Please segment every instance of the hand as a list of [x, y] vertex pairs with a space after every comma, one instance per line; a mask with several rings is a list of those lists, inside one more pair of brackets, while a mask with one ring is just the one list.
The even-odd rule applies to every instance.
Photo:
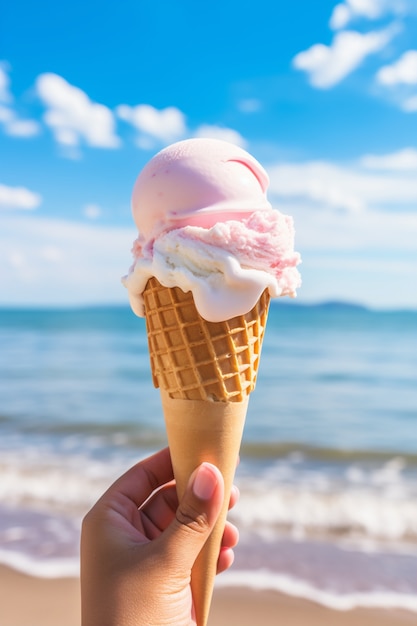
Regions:
[[[197, 468], [191, 477], [182, 501], [178, 503], [169, 452], [166, 448], [133, 467], [114, 483], [84, 518], [81, 537], [81, 574], [82, 626], [190, 626], [195, 624], [190, 585], [191, 569], [198, 554], [213, 528], [222, 506], [224, 490], [222, 474], [214, 465], [205, 462]], [[218, 573], [228, 568], [233, 562], [233, 548], [238, 542], [238, 530], [227, 521], [218, 561]], [[233, 488], [230, 505], [234, 505], [238, 497], [238, 490]]]

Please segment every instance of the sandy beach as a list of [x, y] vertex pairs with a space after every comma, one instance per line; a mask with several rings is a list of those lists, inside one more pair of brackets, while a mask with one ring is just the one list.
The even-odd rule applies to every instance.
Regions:
[[[343, 612], [334, 611], [313, 603], [272, 592], [259, 592], [236, 588], [234, 589], [216, 589], [209, 622], [209, 626], [396, 626], [416, 624], [416, 614], [404, 611], [385, 611], [361, 609]], [[4, 567], [0, 567], [0, 626], [80, 626], [79, 580], [73, 578], [63, 579], [45, 579], [33, 578]]]

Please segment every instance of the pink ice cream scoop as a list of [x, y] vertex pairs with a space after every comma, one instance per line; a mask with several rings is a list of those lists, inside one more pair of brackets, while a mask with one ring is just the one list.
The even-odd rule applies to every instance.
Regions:
[[241, 148], [223, 141], [211, 139], [192, 139], [174, 144], [159, 152], [144, 168], [138, 177], [133, 190], [132, 203], [133, 217], [138, 228], [143, 245], [148, 245], [163, 232], [189, 225], [209, 228], [219, 221], [239, 220], [244, 216], [256, 210], [270, 210], [271, 206], [267, 200], [266, 193], [269, 182], [266, 172], [252, 156]]
[[220, 321], [247, 313], [255, 304], [264, 290], [268, 288], [271, 298], [286, 295], [294, 296], [301, 280], [296, 265], [300, 262], [299, 254], [294, 251], [294, 231], [292, 218], [272, 208], [266, 196], [269, 181], [267, 173], [252, 156], [240, 148], [223, 141], [211, 139], [190, 139], [172, 145], [161, 151], [147, 164], [138, 177], [133, 190], [132, 208], [139, 235], [133, 246], [134, 263], [123, 281], [128, 290], [131, 304], [136, 314], [144, 316], [142, 294], [150, 277], [154, 275], [165, 287], [180, 287], [184, 292], [192, 291], [196, 307], [202, 317], [209, 321]]

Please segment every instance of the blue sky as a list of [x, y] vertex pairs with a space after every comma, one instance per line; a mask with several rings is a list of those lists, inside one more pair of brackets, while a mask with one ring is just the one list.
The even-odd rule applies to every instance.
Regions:
[[190, 0], [121, 0], [117, 3], [15, 0], [2, 7], [0, 35], [0, 305], [69, 305], [128, 302], [119, 280], [131, 263], [130, 248], [136, 235], [130, 212], [130, 193], [137, 174], [154, 153], [173, 141], [194, 136], [215, 136], [238, 143], [261, 161], [271, 177], [270, 198], [275, 207], [295, 217], [296, 247], [303, 256], [300, 302], [341, 299], [378, 308], [417, 307], [417, 0], [297, 0], [293, 2], [230, 0], [200, 4]]

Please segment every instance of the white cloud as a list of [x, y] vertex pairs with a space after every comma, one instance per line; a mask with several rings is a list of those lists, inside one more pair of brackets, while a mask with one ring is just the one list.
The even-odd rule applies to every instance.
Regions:
[[213, 125], [202, 125], [197, 128], [194, 134], [195, 137], [216, 139], [223, 140], [241, 147], [246, 147], [247, 142], [236, 130], [225, 127], [221, 127]]
[[[417, 269], [417, 223], [415, 212], [366, 210], [359, 212], [346, 212], [318, 209], [316, 204], [300, 193], [300, 199], [282, 195], [277, 206], [281, 210], [294, 215], [296, 230], [296, 248], [303, 256], [302, 274], [303, 285], [299, 292], [299, 300], [342, 299], [361, 302], [373, 306], [417, 306], [417, 293], [409, 286], [415, 284]], [[126, 273], [131, 263], [131, 245], [137, 234], [134, 228], [116, 228], [22, 215], [4, 214], [0, 216], [0, 267], [4, 268], [0, 293], [0, 305], [79, 305], [103, 303], [128, 303], [127, 293], [120, 282], [120, 277]], [[300, 168], [297, 173], [300, 180], [306, 169]], [[393, 300], [393, 284], [397, 292]], [[378, 180], [385, 177], [384, 171]]]
[[337, 30], [343, 28], [347, 25], [350, 20], [352, 15], [349, 6], [342, 3], [335, 6], [332, 13], [329, 24], [331, 29]]
[[13, 120], [14, 116], [13, 110], [8, 107], [0, 104], [0, 123], [4, 124], [4, 125], [8, 124]]
[[4, 125], [4, 129], [5, 133], [11, 136], [24, 138], [36, 136], [40, 133], [40, 126], [37, 122], [33, 120], [23, 119], [18, 119], [13, 112], [9, 119]]
[[324, 208], [356, 212], [365, 209], [364, 199], [349, 185], [348, 174], [333, 164], [322, 162], [308, 162], [306, 163], [277, 165], [268, 169], [270, 180], [270, 189], [271, 193], [283, 198], [291, 198], [308, 201]]
[[389, 42], [397, 31], [396, 28], [391, 27], [386, 29], [362, 34], [355, 31], [344, 31], [336, 34], [331, 45], [316, 44], [307, 50], [299, 53], [293, 59], [294, 68], [308, 72], [311, 84], [315, 87], [325, 89], [334, 86], [356, 69], [364, 60], [367, 56], [384, 48]]
[[395, 63], [382, 67], [378, 72], [376, 76], [378, 82], [384, 85], [391, 86], [402, 84], [412, 85], [417, 84], [417, 50], [409, 50], [402, 55]]
[[396, 152], [385, 155], [365, 155], [360, 160], [360, 164], [367, 169], [382, 170], [409, 171], [408, 170], [416, 172], [417, 174], [417, 150], [414, 148], [405, 148]]
[[237, 106], [239, 110], [243, 113], [254, 113], [259, 112], [262, 108], [262, 104], [260, 100], [256, 98], [247, 98], [239, 101]]
[[92, 203], [85, 205], [83, 213], [89, 219], [93, 220], [98, 218], [101, 216], [102, 212], [101, 207], [96, 204]]
[[[335, 299], [362, 303], [369, 306], [387, 308], [411, 307], [417, 310], [417, 291], [409, 287], [417, 284], [417, 219], [416, 215], [417, 199], [417, 187], [415, 183], [415, 173], [410, 171], [382, 170], [376, 174], [364, 171], [359, 165], [344, 167], [328, 163], [316, 164], [306, 163], [302, 164], [284, 164], [268, 169], [271, 178], [272, 200], [279, 210], [294, 217], [296, 236], [296, 248], [301, 254], [303, 263], [300, 269], [303, 281], [299, 294], [300, 300], [315, 301]], [[314, 174], [321, 177], [321, 189], [333, 184], [337, 189], [336, 197], [350, 196], [364, 208], [360, 211], [338, 211], [339, 205], [332, 206], [330, 197], [329, 203], [319, 202], [309, 187]], [[290, 178], [290, 184], [282, 182], [281, 175]], [[305, 177], [309, 178], [306, 185]]]
[[414, 92], [417, 85], [417, 49], [405, 51], [401, 57], [391, 64], [383, 66], [376, 74], [376, 81], [381, 85], [389, 90], [389, 96], [405, 113], [412, 113], [417, 111], [417, 93]]
[[[389, 10], [389, 6], [393, 4], [392, 0], [346, 0], [346, 3], [353, 15], [360, 15], [365, 17], [369, 19], [376, 19], [383, 15], [385, 11]], [[395, 0], [397, 4], [402, 0]]]
[[371, 172], [364, 168], [364, 161], [369, 168], [369, 157], [364, 157], [351, 167], [345, 167], [326, 162], [315, 162], [278, 164], [267, 169], [271, 180], [270, 192], [281, 199], [290, 199], [294, 201], [308, 203], [317, 210], [326, 210], [350, 212], [354, 213], [369, 210], [384, 210], [391, 209], [407, 211], [417, 210], [417, 188], [415, 170], [403, 167], [400, 172], [398, 152], [396, 156], [379, 157], [379, 164], [397, 161], [396, 167], [386, 168], [384, 172]]
[[35, 209], [42, 203], [42, 198], [39, 194], [22, 187], [10, 187], [0, 184], [0, 209], [8, 209], [17, 210], [15, 209], [31, 210]]
[[368, 306], [386, 308], [417, 307], [417, 292], [409, 287], [417, 282], [417, 252], [415, 244], [417, 233], [417, 221], [414, 215], [407, 213], [392, 214], [374, 211], [358, 213], [332, 213], [313, 210], [311, 206], [292, 206], [278, 206], [285, 212], [290, 212], [294, 217], [296, 233], [296, 248], [301, 254], [303, 262], [300, 268], [303, 282], [298, 294], [299, 299], [305, 301], [340, 300], [362, 303]]
[[347, 0], [336, 5], [333, 10], [330, 20], [330, 28], [337, 29], [345, 28], [347, 24], [357, 18], [365, 18], [369, 20], [375, 20], [387, 15], [403, 15], [413, 11], [413, 7], [412, 2], [415, 0]]
[[28, 137], [32, 137], [40, 133], [40, 126], [36, 121], [27, 119], [19, 119], [14, 111], [9, 107], [0, 105], [0, 124], [2, 124], [4, 132], [10, 136], [20, 137], [24, 138]]
[[[417, 282], [417, 250], [415, 244], [417, 236], [417, 221], [414, 214], [371, 211], [359, 213], [333, 213], [312, 210], [310, 206], [292, 206], [288, 207], [294, 217], [296, 233], [296, 249], [301, 252], [303, 263], [300, 268], [303, 281], [299, 294], [300, 299], [314, 301], [335, 299], [362, 303], [369, 306], [395, 309], [403, 307], [417, 308], [417, 292], [410, 287]], [[287, 209], [280, 206], [281, 211]]]
[[12, 95], [10, 91], [10, 81], [9, 76], [7, 72], [7, 65], [4, 63], [0, 63], [0, 102], [9, 103], [13, 100]]
[[409, 113], [416, 112], [417, 112], [417, 95], [413, 96], [411, 96], [405, 99], [402, 104], [401, 107], [404, 111]]
[[143, 144], [143, 138], [139, 137], [139, 142], [142, 147], [147, 147], [151, 148], [155, 146], [154, 140], [164, 143], [172, 142], [181, 138], [187, 133], [185, 116], [177, 107], [169, 107], [159, 110], [150, 105], [142, 104], [133, 107], [126, 105], [120, 105], [117, 109], [117, 114], [120, 118], [129, 123], [137, 130], [145, 136]]
[[40, 258], [52, 263], [57, 263], [61, 262], [64, 258], [63, 250], [58, 247], [54, 245], [46, 245], [39, 248], [39, 256]]
[[51, 128], [57, 142], [64, 146], [71, 148], [77, 148], [83, 140], [87, 145], [100, 148], [114, 148], [120, 146], [120, 140], [115, 133], [115, 122], [113, 114], [106, 106], [91, 101], [87, 95], [80, 89], [70, 84], [63, 78], [55, 74], [48, 73], [38, 76], [36, 83], [37, 92], [47, 109], [44, 118], [45, 123]]
[[125, 105], [120, 105], [117, 109], [117, 114], [120, 118], [134, 126], [139, 132], [136, 142], [139, 147], [148, 150], [155, 148], [155, 142], [168, 143], [182, 139], [188, 136], [216, 138], [244, 147], [246, 143], [245, 139], [234, 129], [212, 125], [204, 124], [192, 131], [187, 128], [185, 115], [178, 109], [174, 107], [159, 110], [149, 105], [142, 104], [132, 107]]
[[12, 107], [13, 99], [10, 89], [10, 80], [5, 65], [0, 64], [0, 104], [0, 118], [0, 122], [3, 126], [3, 129], [5, 133], [11, 136], [22, 137], [31, 137], [40, 133], [40, 125], [35, 120], [20, 119]]
[[128, 304], [128, 297], [120, 279], [127, 271], [131, 263], [131, 249], [132, 243], [137, 234], [133, 229], [80, 224], [68, 221], [20, 216], [4, 216], [0, 217], [0, 265], [3, 269], [0, 297], [0, 305], [73, 305], [120, 302]]

